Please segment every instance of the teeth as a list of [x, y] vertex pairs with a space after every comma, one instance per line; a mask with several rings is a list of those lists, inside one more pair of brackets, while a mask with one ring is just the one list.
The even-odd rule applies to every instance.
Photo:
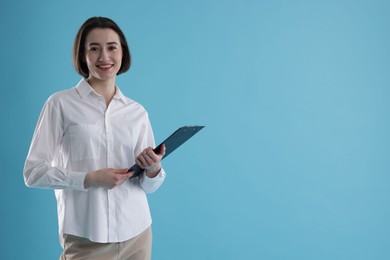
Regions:
[[100, 68], [109, 68], [113, 65], [99, 65], [101, 66], [97, 66]]

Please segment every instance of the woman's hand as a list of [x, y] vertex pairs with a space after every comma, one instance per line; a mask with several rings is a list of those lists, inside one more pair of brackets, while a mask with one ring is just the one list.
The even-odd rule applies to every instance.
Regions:
[[152, 178], [156, 177], [161, 170], [161, 160], [165, 153], [166, 148], [164, 144], [163, 144], [160, 149], [159, 153], [156, 154], [151, 147], [146, 148], [145, 150], [138, 155], [135, 161], [141, 168], [145, 170], [145, 174], [150, 178]]
[[102, 187], [107, 189], [111, 189], [115, 187], [120, 185], [130, 177], [133, 175], [133, 171], [128, 172], [127, 173], [128, 169], [116, 169], [109, 168], [105, 169], [102, 169], [88, 173], [87, 174], [84, 181], [84, 187], [87, 189], [91, 187]]

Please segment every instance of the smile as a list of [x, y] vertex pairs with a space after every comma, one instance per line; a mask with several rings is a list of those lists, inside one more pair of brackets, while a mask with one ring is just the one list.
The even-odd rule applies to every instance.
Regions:
[[112, 65], [114, 64], [109, 64], [105, 65], [97, 65], [98, 68], [103, 69], [108, 69], [114, 66]]

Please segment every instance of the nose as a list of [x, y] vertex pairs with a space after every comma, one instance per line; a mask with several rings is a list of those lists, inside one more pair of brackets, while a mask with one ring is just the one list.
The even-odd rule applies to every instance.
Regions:
[[108, 54], [106, 50], [104, 49], [102, 49], [99, 56], [99, 61], [106, 61], [108, 58]]

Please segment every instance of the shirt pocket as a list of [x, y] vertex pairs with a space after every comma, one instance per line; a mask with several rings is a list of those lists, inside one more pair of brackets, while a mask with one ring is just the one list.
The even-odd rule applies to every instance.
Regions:
[[91, 160], [95, 160], [100, 159], [102, 145], [101, 128], [96, 125], [83, 124], [81, 125], [72, 125], [69, 127], [70, 147], [70, 157], [71, 161]]

